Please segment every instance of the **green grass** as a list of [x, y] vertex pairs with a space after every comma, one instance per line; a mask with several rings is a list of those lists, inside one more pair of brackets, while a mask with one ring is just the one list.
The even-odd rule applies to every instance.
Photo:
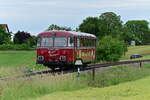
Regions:
[[30, 66], [34, 66], [35, 64], [36, 56], [36, 52], [34, 51], [0, 51], [0, 67], [18, 67], [25, 66], [29, 67]]
[[[95, 81], [93, 81], [89, 80], [89, 85], [93, 87], [93, 86], [96, 87], [104, 87], [114, 85], [116, 85], [124, 82], [137, 80], [150, 75], [150, 65], [148, 64], [144, 64], [144, 66], [145, 67], [141, 68], [138, 66], [116, 66], [104, 69], [102, 70], [101, 68], [100, 72], [97, 72], [96, 74]], [[87, 78], [87, 80], [92, 78], [89, 78], [93, 75], [88, 74]]]
[[75, 91], [69, 92], [58, 92], [46, 95], [47, 96], [40, 97], [36, 99], [28, 99], [31, 100], [149, 100], [150, 96], [150, 84], [149, 86], [150, 81], [150, 77], [148, 77], [140, 80], [124, 83], [119, 85], [113, 86], [102, 88], [92, 88], [92, 87]]
[[[80, 94], [82, 98], [84, 100], [84, 97], [82, 97], [83, 93], [86, 96], [87, 91], [83, 91], [86, 90], [91, 89], [91, 92], [93, 91], [92, 89], [100, 89], [100, 91], [103, 87], [106, 88], [109, 86], [116, 85], [120, 84], [124, 82], [133, 81], [150, 76], [150, 64], [145, 64], [143, 68], [127, 66], [128, 67], [122, 66], [111, 67], [109, 68], [103, 69], [100, 71], [97, 70], [96, 77], [95, 81], [92, 81], [91, 74], [90, 72], [86, 74], [81, 74], [79, 81], [76, 76], [76, 74], [68, 74], [60, 76], [47, 76], [49, 75], [43, 76], [37, 76], [33, 78], [27, 79], [19, 79], [4, 81], [0, 81], [0, 100], [26, 100], [30, 99], [33, 100], [37, 98], [40, 98], [42, 100], [46, 100], [42, 98], [45, 98], [45, 95], [49, 95], [46, 98], [49, 100], [48, 98], [49, 97], [52, 100], [57, 100], [57, 96], [60, 98], [59, 92], [62, 93], [67, 93], [67, 96], [64, 97], [71, 96], [75, 97], [79, 95]], [[87, 94], [89, 98], [85, 99], [87, 100], [92, 98], [92, 94], [90, 95]], [[94, 95], [99, 97], [97, 98], [99, 98], [103, 95], [102, 94], [98, 95], [98, 93]], [[80, 91], [81, 90], [82, 92], [76, 94], [76, 91]], [[54, 94], [56, 97], [56, 99], [53, 96]], [[68, 94], [69, 92], [74, 94]], [[65, 98], [61, 99], [64, 100], [65, 100]], [[80, 99], [80, 95], [79, 98], [77, 99]], [[74, 100], [74, 99], [75, 98], [71, 99]], [[103, 99], [106, 100], [108, 99]], [[52, 98], [51, 97], [52, 94]]]
[[32, 79], [32, 78], [27, 80], [25, 79], [19, 80], [15, 79], [17, 80], [1, 81], [0, 84], [0, 100], [27, 100], [29, 98], [35, 98], [41, 96], [58, 91], [72, 91], [77, 90], [83, 88], [85, 88], [87, 86], [85, 82], [82, 81], [84, 80], [77, 81], [75, 77], [74, 76], [66, 75], [64, 76], [56, 76], [54, 77], [46, 76], [42, 78], [40, 76], [34, 77], [34, 79]]
[[0, 51], [0, 77], [7, 76], [15, 74], [19, 74], [27, 72], [30, 70], [37, 70], [44, 69], [46, 68], [40, 65], [36, 65], [36, 51]]

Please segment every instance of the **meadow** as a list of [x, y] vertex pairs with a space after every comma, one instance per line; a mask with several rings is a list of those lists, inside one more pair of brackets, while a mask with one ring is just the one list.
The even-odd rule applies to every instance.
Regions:
[[30, 71], [40, 70], [43, 69], [48, 69], [40, 65], [36, 65], [36, 51], [0, 51], [0, 77], [8, 76], [10, 75], [19, 74], [26, 73]]
[[121, 60], [130, 60], [130, 55], [135, 54], [139, 54], [143, 56], [143, 57], [139, 59], [149, 59], [150, 57], [150, 46], [148, 45], [144, 46], [132, 46], [128, 47], [128, 51], [125, 53], [126, 54], [122, 56]]

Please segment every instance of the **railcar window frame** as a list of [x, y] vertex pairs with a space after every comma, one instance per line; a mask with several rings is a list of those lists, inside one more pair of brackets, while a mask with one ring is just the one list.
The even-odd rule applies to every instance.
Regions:
[[[55, 42], [53, 41], [53, 37], [48, 37], [48, 36], [47, 37], [41, 37], [40, 44], [41, 47], [53, 47], [53, 42]], [[43, 39], [47, 39], [47, 40], [44, 41], [44, 43], [43, 43]], [[48, 39], [51, 39], [51, 42], [50, 42], [50, 40], [48, 40]], [[49, 43], [51, 43], [50, 45]], [[47, 41], [49, 41], [47, 42]]]
[[[68, 45], [67, 46], [68, 42], [68, 38], [66, 37], [55, 37], [54, 38], [54, 45], [52, 46], [57, 47], [67, 47]], [[55, 44], [56, 42], [56, 38], [58, 39], [59, 38], [59, 39], [63, 38], [67, 40], [65, 40], [65, 45], [57, 45]], [[62, 42], [63, 41], [59, 42], [62, 43]]]
[[40, 47], [41, 45], [41, 37], [38, 37], [37, 42], [37, 47]]
[[68, 41], [67, 46], [70, 47], [74, 47], [75, 45], [75, 38], [73, 37], [68, 37]]
[[80, 47], [82, 48], [83, 47], [96, 47], [95, 43], [96, 41], [96, 39], [95, 38], [85, 37], [77, 37], [77, 47], [81, 48]]

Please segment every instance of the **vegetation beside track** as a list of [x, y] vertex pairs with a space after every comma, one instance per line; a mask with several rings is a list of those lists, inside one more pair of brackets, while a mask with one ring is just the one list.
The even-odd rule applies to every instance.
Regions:
[[94, 88], [90, 87], [85, 89], [78, 90], [70, 92], [66, 91], [57, 92], [46, 95], [47, 96], [40, 97], [36, 99], [28, 99], [31, 100], [149, 100], [150, 94], [150, 84], [149, 86], [150, 81], [150, 77], [148, 77], [146, 78], [130, 82], [123, 83], [115, 86], [113, 86], [102, 88]]
[[[106, 68], [99, 70], [97, 70], [96, 75], [95, 81], [93, 81], [91, 75], [92, 73], [90, 72], [81, 74], [80, 77], [80, 79], [77, 79], [77, 74], [69, 74], [57, 76], [48, 76], [50, 75], [42, 76], [36, 76], [33, 78], [15, 79], [16, 80], [1, 81], [0, 84], [0, 99], [3, 100], [28, 100], [33, 99], [33, 100], [39, 97], [41, 100], [45, 100], [45, 98], [40, 98], [41, 97], [47, 95], [48, 95], [48, 97], [55, 94], [59, 96], [59, 93], [56, 92], [62, 92], [68, 93], [67, 91], [71, 92], [72, 93], [76, 93], [76, 91], [80, 90], [87, 93], [87, 90], [90, 89], [92, 93], [96, 86], [98, 92], [102, 90], [105, 91], [101, 88], [105, 87], [110, 88], [107, 86], [116, 85], [125, 82], [137, 80], [143, 78], [150, 76], [150, 64], [143, 64], [145, 65], [141, 68], [137, 67], [139, 66], [134, 67], [128, 66], [119, 66]], [[77, 94], [73, 94], [75, 99], [77, 95], [78, 97], [78, 92]], [[86, 94], [81, 92], [80, 93], [86, 96]], [[101, 95], [97, 98], [101, 98], [101, 96], [104, 97]], [[51, 100], [54, 100], [53, 95]], [[89, 99], [91, 98], [89, 94]], [[46, 98], [49, 100], [47, 97]]]

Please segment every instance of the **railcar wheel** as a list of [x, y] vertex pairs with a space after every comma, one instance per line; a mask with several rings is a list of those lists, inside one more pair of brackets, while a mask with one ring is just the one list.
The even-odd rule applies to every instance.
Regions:
[[55, 71], [55, 67], [48, 67], [53, 71]]

